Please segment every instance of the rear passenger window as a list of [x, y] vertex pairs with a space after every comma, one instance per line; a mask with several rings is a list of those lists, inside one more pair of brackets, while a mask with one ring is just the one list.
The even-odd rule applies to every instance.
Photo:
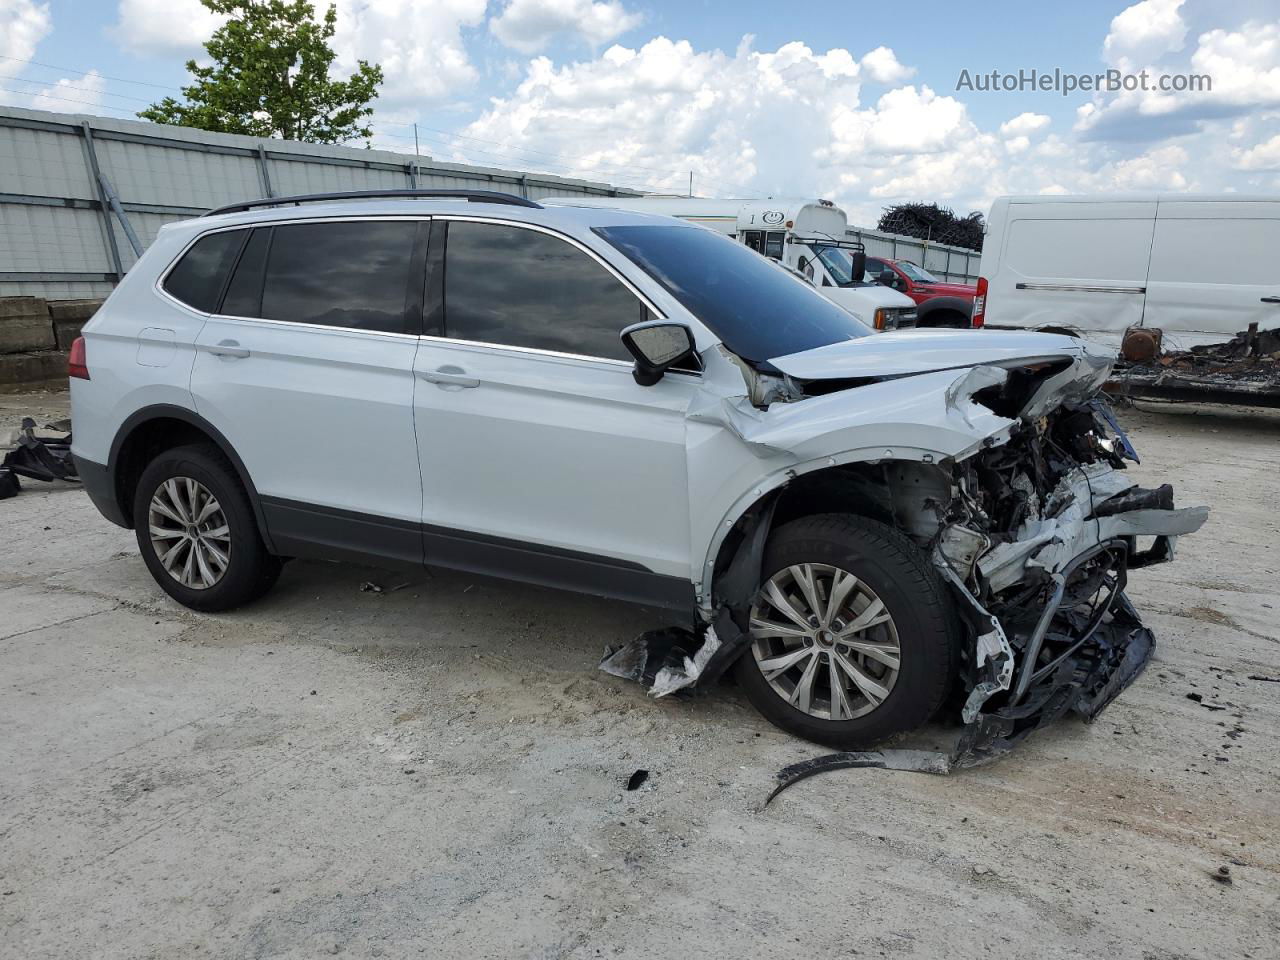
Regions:
[[[406, 333], [406, 316], [416, 221], [370, 221], [310, 223], [274, 226], [267, 260], [260, 315], [266, 319], [395, 333]], [[251, 283], [246, 279], [247, 297], [252, 297]]]
[[216, 310], [224, 283], [247, 232], [243, 230], [231, 230], [206, 235], [197, 241], [183, 256], [163, 281], [163, 289], [175, 298], [201, 312], [210, 313]]
[[628, 361], [632, 360], [619, 338], [621, 329], [650, 317], [644, 305], [602, 265], [566, 241], [538, 231], [492, 224], [452, 221], [448, 228], [444, 290], [446, 334], [454, 338]]

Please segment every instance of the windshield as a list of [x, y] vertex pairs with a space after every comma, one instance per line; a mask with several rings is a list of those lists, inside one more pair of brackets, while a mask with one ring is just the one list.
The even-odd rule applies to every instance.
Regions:
[[870, 272], [865, 270], [862, 278], [855, 282], [852, 276], [852, 251], [845, 248], [822, 246], [814, 246], [819, 258], [837, 285], [843, 287], [874, 283], [875, 279]]
[[650, 275], [721, 340], [727, 348], [745, 360], [759, 362], [871, 334], [870, 329], [801, 280], [741, 244], [703, 228], [679, 225], [594, 227], [594, 231]]
[[900, 270], [908, 276], [913, 281], [925, 283], [939, 283], [938, 279], [921, 267], [909, 261], [899, 260], [895, 262]]

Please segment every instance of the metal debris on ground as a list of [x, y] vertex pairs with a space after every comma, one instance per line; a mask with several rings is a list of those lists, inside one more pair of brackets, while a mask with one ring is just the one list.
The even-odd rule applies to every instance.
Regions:
[[1256, 322], [1224, 343], [1193, 346], [1189, 350], [1161, 352], [1158, 340], [1150, 350], [1133, 348], [1135, 330], [1127, 332], [1122, 360], [1117, 365], [1106, 390], [1115, 395], [1161, 399], [1280, 406], [1280, 329], [1259, 330]]
[[19, 476], [48, 483], [54, 480], [78, 481], [78, 475], [70, 453], [71, 442], [70, 421], [62, 420], [49, 425], [45, 428], [59, 431], [59, 436], [37, 436], [35, 421], [30, 417], [23, 417], [20, 428], [11, 437], [12, 447], [0, 463], [0, 500], [14, 496], [20, 491]]
[[949, 774], [954, 766], [954, 755], [945, 752], [903, 749], [892, 749], [880, 751], [860, 752], [844, 752], [825, 755], [785, 767], [776, 775], [777, 783], [764, 802], [765, 807], [779, 794], [796, 783], [818, 774], [842, 769], [871, 768], [944, 775]]

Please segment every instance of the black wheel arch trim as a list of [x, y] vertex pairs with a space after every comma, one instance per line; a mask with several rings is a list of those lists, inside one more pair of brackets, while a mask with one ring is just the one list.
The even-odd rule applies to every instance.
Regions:
[[[107, 465], [107, 471], [114, 489], [119, 493], [118, 474], [121, 449], [137, 429], [152, 421], [166, 419], [182, 421], [206, 434], [233, 466], [247, 493], [262, 539], [269, 552], [276, 553], [259, 495], [247, 469], [234, 448], [222, 433], [207, 420], [189, 409], [171, 404], [154, 404], [138, 409], [123, 421], [112, 442]], [[120, 503], [122, 514], [132, 524], [130, 504]]]
[[939, 311], [956, 312], [971, 320], [972, 315], [973, 301], [962, 297], [946, 296], [939, 296], [930, 298], [918, 304], [917, 309], [918, 322], [925, 319], [931, 314]]

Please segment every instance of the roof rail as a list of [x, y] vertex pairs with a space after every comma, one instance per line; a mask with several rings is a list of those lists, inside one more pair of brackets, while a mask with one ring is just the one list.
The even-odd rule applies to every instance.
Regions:
[[541, 209], [541, 205], [531, 200], [511, 194], [496, 191], [453, 189], [397, 189], [393, 190], [377, 190], [351, 191], [264, 198], [226, 205], [212, 209], [201, 215], [206, 217], [227, 213], [245, 211], [255, 208], [311, 202], [389, 198], [420, 198], [463, 199], [472, 202], [492, 203]]

